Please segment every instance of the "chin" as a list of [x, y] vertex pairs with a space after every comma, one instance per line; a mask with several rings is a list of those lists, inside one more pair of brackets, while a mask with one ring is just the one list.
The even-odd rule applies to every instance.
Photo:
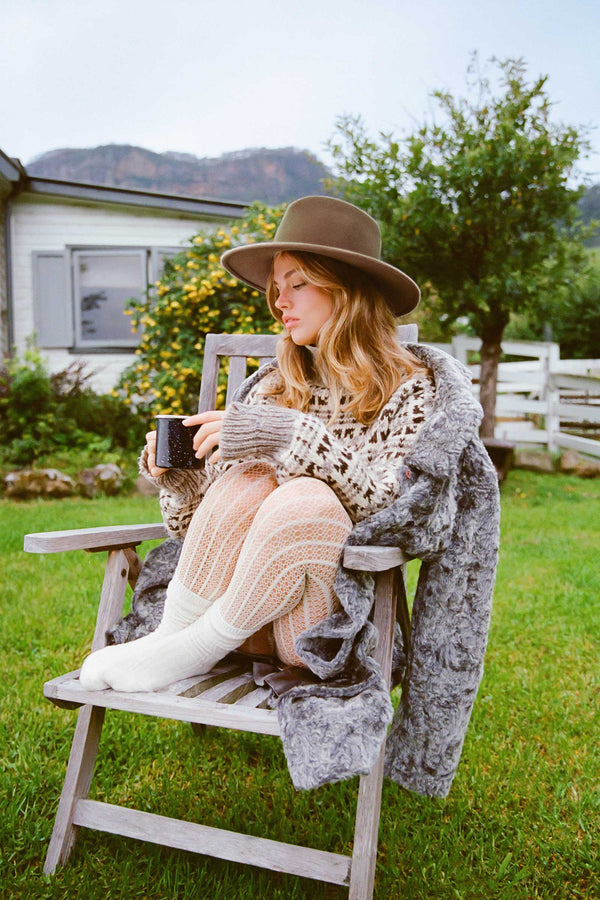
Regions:
[[299, 346], [308, 346], [316, 344], [317, 336], [307, 338], [303, 336], [291, 334], [292, 341]]

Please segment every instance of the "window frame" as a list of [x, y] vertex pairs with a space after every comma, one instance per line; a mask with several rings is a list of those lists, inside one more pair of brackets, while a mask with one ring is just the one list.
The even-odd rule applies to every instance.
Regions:
[[[139, 254], [142, 258], [142, 269], [145, 282], [144, 292], [151, 291], [162, 272], [161, 259], [174, 256], [186, 250], [186, 245], [177, 246], [161, 244], [157, 245], [100, 245], [66, 244], [63, 251], [55, 251], [64, 253], [68, 279], [67, 296], [65, 300], [69, 305], [69, 313], [72, 323], [72, 338], [66, 349], [73, 354], [133, 353], [141, 340], [142, 328], [137, 331], [137, 338], [132, 336], [132, 340], [116, 340], [86, 341], [81, 340], [81, 312], [79, 294], [80, 287], [77, 261], [80, 255], [128, 255]], [[34, 251], [34, 255], [43, 254], [47, 251]]]
[[149, 288], [148, 274], [148, 267], [149, 247], [84, 247], [67, 247], [70, 257], [71, 279], [71, 300], [73, 319], [73, 352], [124, 351], [133, 353], [139, 342], [141, 336], [139, 332], [130, 339], [107, 339], [83, 340], [79, 265], [78, 261], [83, 256], [101, 257], [106, 256], [137, 257], [139, 265], [140, 283], [146, 285], [142, 289], [142, 293]]

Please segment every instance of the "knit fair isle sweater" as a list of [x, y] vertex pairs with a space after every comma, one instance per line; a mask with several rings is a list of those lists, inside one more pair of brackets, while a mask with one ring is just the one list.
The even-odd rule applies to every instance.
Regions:
[[[349, 397], [342, 398], [342, 411], [333, 423], [329, 424], [333, 409], [330, 393], [324, 385], [314, 383], [308, 411], [303, 412], [278, 406], [262, 392], [268, 378], [277, 377], [276, 364], [270, 363], [252, 376], [252, 383], [242, 402], [232, 402], [222, 422], [220, 438], [221, 461], [213, 464], [207, 462], [201, 470], [172, 469], [152, 481], [160, 485], [160, 502], [163, 518], [171, 536], [183, 539], [193, 514], [209, 486], [237, 461], [253, 457], [272, 464], [279, 484], [298, 476], [310, 476], [323, 481], [331, 487], [355, 523], [388, 506], [399, 493], [398, 470], [414, 442], [433, 405], [434, 391], [431, 379], [425, 374], [418, 374], [405, 381], [391, 396], [374, 423], [363, 425], [343, 408]], [[148, 478], [146, 453], [141, 458], [141, 470]]]

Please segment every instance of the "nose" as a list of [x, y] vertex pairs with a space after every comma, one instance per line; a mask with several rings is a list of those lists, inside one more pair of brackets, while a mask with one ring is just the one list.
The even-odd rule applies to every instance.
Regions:
[[282, 310], [290, 305], [290, 298], [287, 289], [283, 289], [278, 295], [274, 305], [278, 308]]

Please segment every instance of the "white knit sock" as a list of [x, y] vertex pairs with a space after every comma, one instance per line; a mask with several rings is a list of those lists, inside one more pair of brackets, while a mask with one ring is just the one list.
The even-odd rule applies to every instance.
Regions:
[[214, 665], [231, 651], [240, 646], [256, 629], [244, 630], [230, 625], [223, 620], [217, 605], [213, 605], [202, 617], [188, 627], [169, 635], [149, 641], [148, 637], [122, 645], [108, 647], [88, 657], [81, 670], [80, 681], [85, 690], [101, 690], [107, 687], [126, 692], [156, 690], [183, 678], [208, 672]]
[[154, 634], [162, 637], [183, 629], [193, 623], [207, 611], [211, 604], [208, 600], [186, 587], [178, 578], [177, 572], [167, 587], [165, 603], [162, 619]]

